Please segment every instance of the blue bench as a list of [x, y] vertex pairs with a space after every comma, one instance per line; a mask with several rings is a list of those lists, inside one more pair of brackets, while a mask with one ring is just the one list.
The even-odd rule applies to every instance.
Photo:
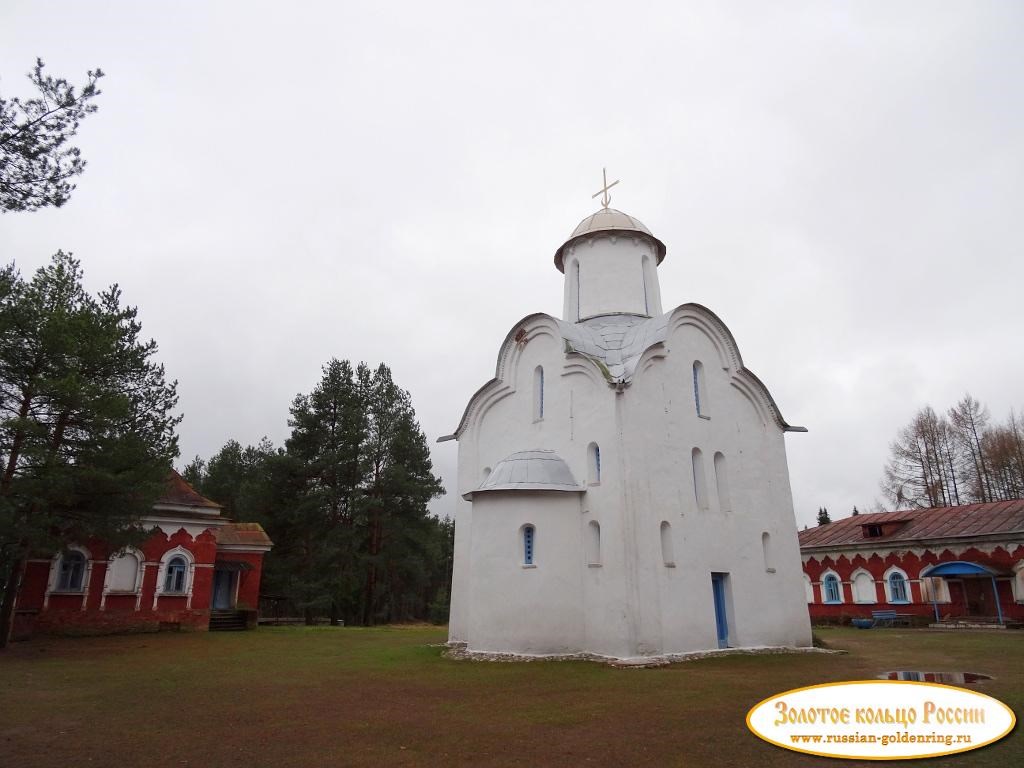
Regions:
[[886, 626], [891, 627], [894, 625], [896, 618], [896, 612], [893, 610], [880, 610], [878, 611], [872, 611], [872, 615], [874, 626], [879, 627]]
[[899, 614], [894, 610], [880, 610], [876, 611], [872, 611], [873, 626], [878, 627], [892, 627], [897, 625], [906, 626], [911, 626], [913, 617], [909, 614]]

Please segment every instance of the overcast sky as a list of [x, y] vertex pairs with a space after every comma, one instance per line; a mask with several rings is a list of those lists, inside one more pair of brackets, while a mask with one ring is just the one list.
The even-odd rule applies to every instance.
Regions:
[[660, 276], [665, 308], [696, 301], [715, 311], [735, 334], [746, 365], [767, 384], [786, 419], [811, 431], [786, 437], [798, 525], [810, 524], [822, 504], [837, 518], [874, 505], [890, 440], [921, 405], [945, 409], [969, 389], [1000, 419], [1023, 406], [1024, 4], [1017, 2], [486, 3], [0, 2], [0, 94], [31, 95], [25, 74], [40, 55], [50, 71], [80, 84], [91, 67], [105, 70], [98, 112], [83, 123], [77, 142], [89, 164], [70, 203], [59, 210], [0, 215], [0, 257], [29, 274], [60, 247], [80, 258], [93, 291], [118, 281], [180, 390], [182, 460], [214, 454], [226, 440], [284, 442], [291, 398], [312, 389], [331, 356], [390, 364], [397, 382], [409, 391], [449, 494], [433, 505], [438, 513], [453, 511], [456, 444], [434, 442], [455, 429], [469, 396], [492, 376], [499, 343], [517, 320], [536, 310], [561, 316], [562, 281], [552, 254], [595, 203], [602, 165], [618, 180], [611, 205], [641, 219], [669, 248]]

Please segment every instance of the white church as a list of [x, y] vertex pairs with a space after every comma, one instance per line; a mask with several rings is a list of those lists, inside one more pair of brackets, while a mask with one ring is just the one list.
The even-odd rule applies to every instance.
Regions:
[[724, 648], [810, 646], [811, 637], [784, 442], [786, 431], [806, 431], [787, 424], [764, 384], [744, 366], [732, 333], [714, 313], [694, 303], [663, 312], [657, 271], [667, 249], [640, 221], [610, 207], [606, 182], [602, 209], [584, 219], [555, 253], [554, 266], [565, 275], [563, 318], [531, 313], [513, 326], [499, 348], [495, 376], [473, 395], [454, 434], [440, 440], [458, 439], [458, 499], [449, 641], [470, 652], [533, 655], [591, 654], [623, 660]]

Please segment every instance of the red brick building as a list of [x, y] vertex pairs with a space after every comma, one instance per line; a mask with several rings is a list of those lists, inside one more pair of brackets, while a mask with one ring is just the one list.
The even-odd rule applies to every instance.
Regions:
[[263, 558], [273, 544], [258, 523], [235, 523], [221, 515], [221, 506], [201, 496], [175, 471], [168, 481], [167, 489], [142, 524], [155, 532], [137, 548], [115, 553], [100, 540], [73, 545], [67, 552], [29, 560], [15, 604], [14, 638], [23, 638], [35, 633], [95, 633], [157, 630], [161, 628], [215, 629], [255, 626]]
[[1001, 623], [1024, 621], [1024, 499], [991, 503], [859, 515], [799, 532], [807, 601], [812, 621], [833, 621], [856, 617], [870, 618], [872, 611], [891, 610], [933, 620], [965, 619], [974, 622]]

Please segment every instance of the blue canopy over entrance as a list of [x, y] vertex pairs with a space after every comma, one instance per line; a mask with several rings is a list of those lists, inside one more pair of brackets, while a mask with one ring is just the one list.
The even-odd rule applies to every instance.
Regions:
[[976, 576], [994, 576], [997, 572], [985, 566], [967, 561], [952, 561], [933, 566], [921, 572], [921, 577]]
[[[922, 571], [919, 577], [924, 578], [939, 577], [943, 578], [954, 577], [989, 577], [991, 580], [999, 623], [1003, 624], [1003, 619], [996, 581], [997, 571], [982, 565], [966, 561], [952, 561], [933, 566]], [[940, 621], [939, 612], [937, 601], [933, 591], [933, 607], [935, 612], [936, 622]]]

